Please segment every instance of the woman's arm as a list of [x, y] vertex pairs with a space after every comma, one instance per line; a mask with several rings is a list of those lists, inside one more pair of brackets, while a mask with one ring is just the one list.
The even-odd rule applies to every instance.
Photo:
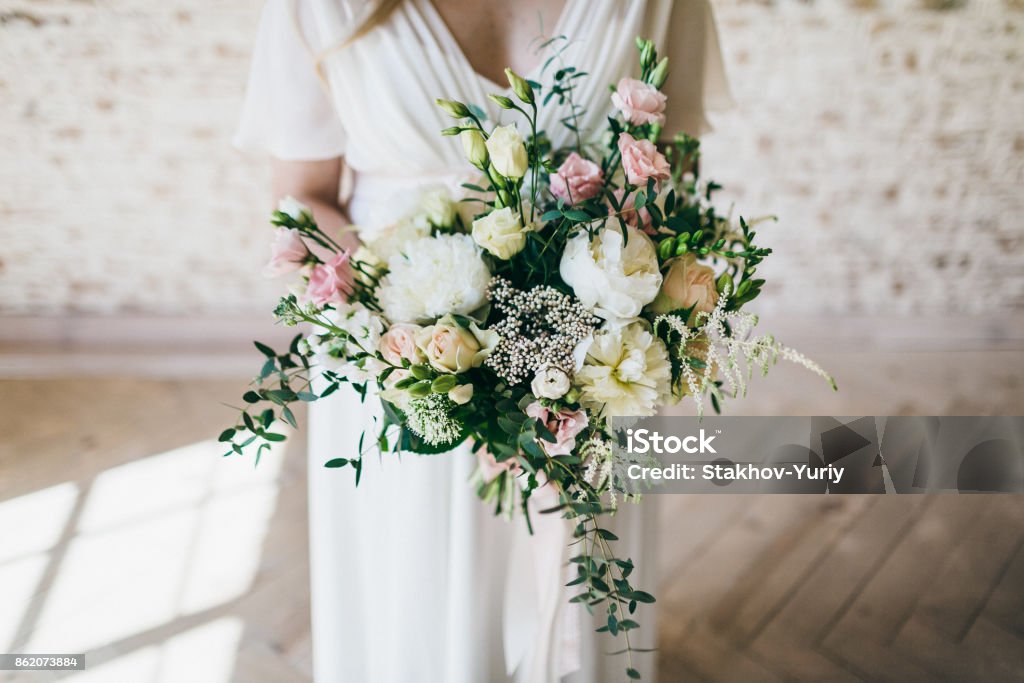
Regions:
[[344, 247], [354, 249], [358, 246], [358, 240], [354, 232], [342, 232], [342, 228], [350, 224], [339, 201], [339, 192], [343, 160], [339, 157], [317, 161], [294, 161], [272, 160], [272, 187], [275, 198], [279, 199], [285, 196], [290, 195], [310, 207], [319, 226], [322, 230], [333, 237]]

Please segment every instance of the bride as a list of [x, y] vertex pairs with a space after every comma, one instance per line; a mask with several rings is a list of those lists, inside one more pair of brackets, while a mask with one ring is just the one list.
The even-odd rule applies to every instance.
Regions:
[[[263, 13], [236, 145], [270, 153], [275, 196], [293, 195], [311, 207], [321, 227], [336, 232], [351, 224], [363, 229], [383, 225], [404, 211], [394, 200], [396, 190], [445, 184], [458, 188], [466, 165], [459, 143], [438, 133], [451, 123], [433, 101], [441, 95], [476, 104], [494, 121], [503, 113], [485, 95], [507, 90], [502, 73], [506, 66], [534, 81], [545, 82], [537, 36], [567, 36], [563, 62], [588, 70], [575, 99], [584, 109], [580, 130], [602, 130], [608, 87], [635, 64], [634, 37], [651, 37], [671, 65], [666, 130], [705, 131], [705, 109], [728, 102], [713, 20], [707, 0], [332, 0], [269, 0]], [[342, 391], [311, 406], [309, 486], [314, 675], [319, 683], [380, 683], [589, 682], [621, 679], [623, 665], [604, 653], [621, 646], [600, 639], [563, 587], [569, 528], [555, 515], [542, 515], [531, 537], [520, 520], [499, 520], [477, 499], [471, 483], [478, 461], [466, 448], [441, 456], [367, 456], [360, 486], [354, 489], [351, 471], [323, 469], [328, 459], [352, 456], [363, 428], [378, 416], [372, 399], [363, 404], [355, 393]], [[620, 511], [615, 521], [622, 538], [618, 550], [638, 563], [637, 585], [654, 587], [653, 506]], [[565, 113], [544, 107], [540, 124], [558, 148], [571, 133], [558, 122]], [[654, 611], [642, 610], [639, 648], [655, 646]], [[641, 655], [635, 665], [649, 682], [654, 678], [654, 655]], [[358, 229], [343, 231], [348, 246], [357, 246]]]

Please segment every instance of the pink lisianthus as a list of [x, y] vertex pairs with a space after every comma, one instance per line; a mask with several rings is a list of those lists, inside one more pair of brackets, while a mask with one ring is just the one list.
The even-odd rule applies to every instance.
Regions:
[[667, 97], [652, 85], [639, 80], [627, 77], [619, 80], [616, 91], [611, 96], [612, 104], [620, 111], [625, 119], [632, 124], [639, 125], [655, 123], [661, 126], [665, 121], [664, 111], [666, 106]]
[[309, 250], [298, 230], [291, 228], [277, 228], [271, 247], [271, 257], [263, 272], [266, 277], [277, 277], [294, 271], [303, 266], [310, 254]]
[[493, 481], [497, 476], [506, 471], [510, 472], [512, 476], [516, 476], [522, 471], [522, 467], [518, 462], [516, 458], [511, 458], [499, 463], [491, 453], [484, 448], [477, 451], [478, 463], [482, 477], [485, 482]]
[[603, 174], [599, 165], [573, 152], [566, 159], [558, 169], [557, 173], [550, 175], [551, 192], [557, 197], [573, 204], [581, 202], [598, 195], [603, 187]]
[[350, 263], [350, 253], [347, 249], [337, 253], [327, 262], [314, 266], [310, 274], [306, 293], [306, 297], [319, 306], [329, 303], [343, 303], [353, 291], [354, 277]]
[[538, 442], [547, 455], [551, 456], [564, 455], [569, 455], [576, 446], [576, 438], [588, 425], [587, 415], [582, 411], [575, 411], [564, 409], [555, 412], [536, 401], [526, 407], [525, 412], [528, 416], [541, 421], [555, 437], [556, 442], [552, 443], [544, 439], [539, 439]]
[[[641, 208], [639, 211], [635, 210], [635, 193], [631, 193], [624, 201], [624, 189], [619, 189], [614, 192], [615, 199], [621, 206], [619, 215], [626, 223], [641, 230], [650, 235], [654, 235], [658, 232], [651, 227], [652, 221], [652, 217], [646, 207]], [[614, 206], [609, 205], [608, 214], [612, 216], [615, 212]]]
[[654, 144], [647, 140], [637, 140], [627, 133], [621, 133], [618, 139], [618, 145], [627, 179], [629, 183], [640, 186], [645, 185], [650, 177], [657, 181], [666, 180], [671, 177], [671, 169], [665, 157], [659, 152]]

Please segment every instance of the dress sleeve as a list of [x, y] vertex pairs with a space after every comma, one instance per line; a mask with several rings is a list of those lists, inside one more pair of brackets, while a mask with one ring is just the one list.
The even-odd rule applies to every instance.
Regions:
[[241, 150], [263, 152], [281, 160], [321, 160], [344, 155], [346, 134], [316, 69], [314, 58], [316, 29], [311, 6], [303, 0], [268, 0], [264, 7], [257, 35], [241, 117], [232, 143]]
[[669, 57], [669, 75], [663, 90], [669, 98], [664, 129], [669, 136], [681, 131], [697, 137], [711, 130], [706, 112], [726, 110], [734, 106], [722, 58], [718, 32], [711, 5], [707, 0], [669, 0], [663, 4], [659, 22], [663, 37], [657, 43], [660, 55]]

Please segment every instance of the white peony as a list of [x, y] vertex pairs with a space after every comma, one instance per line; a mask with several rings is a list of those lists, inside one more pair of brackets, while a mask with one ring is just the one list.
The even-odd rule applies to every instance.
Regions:
[[523, 249], [526, 243], [526, 232], [519, 213], [514, 212], [511, 208], [505, 206], [475, 220], [472, 225], [472, 237], [476, 243], [493, 255], [502, 260], [509, 260]]
[[456, 214], [456, 204], [448, 188], [442, 186], [427, 189], [422, 194], [420, 200], [420, 209], [427, 222], [437, 228], [450, 228], [454, 226]]
[[644, 322], [634, 322], [622, 327], [602, 330], [596, 333], [581, 370], [576, 375], [576, 383], [580, 390], [580, 402], [584, 407], [600, 413], [603, 417], [622, 416], [648, 416], [656, 413], [659, 405], [671, 400], [671, 368], [667, 351], [661, 340], [654, 336]]
[[378, 292], [378, 298], [386, 316], [393, 323], [428, 322], [450, 313], [467, 314], [482, 306], [486, 300], [486, 291], [491, 275], [484, 261], [480, 250], [468, 235], [441, 235], [420, 239], [408, 245], [404, 252], [389, 261], [390, 272], [381, 282]]
[[373, 254], [384, 263], [388, 263], [394, 258], [404, 252], [410, 243], [430, 236], [431, 226], [424, 215], [404, 218], [389, 224], [361, 228], [359, 232], [360, 239]]
[[585, 306], [593, 310], [597, 315], [610, 321], [619, 322], [637, 317], [644, 306], [652, 301], [658, 294], [662, 281], [655, 247], [649, 237], [635, 228], [627, 226], [628, 241], [624, 240], [620, 227], [616, 225], [603, 228], [592, 242], [587, 232], [582, 232], [568, 241], [560, 263], [560, 273], [563, 280], [573, 288], [574, 293]]

